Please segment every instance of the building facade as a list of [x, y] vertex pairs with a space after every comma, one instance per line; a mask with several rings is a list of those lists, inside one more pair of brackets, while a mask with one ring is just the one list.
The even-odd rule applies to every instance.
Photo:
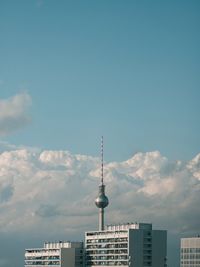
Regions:
[[197, 237], [186, 238], [182, 238], [181, 241], [181, 251], [180, 255], [181, 259], [180, 258], [181, 266], [182, 267], [200, 267], [200, 236]]
[[83, 243], [81, 242], [66, 242], [60, 241], [58, 242], [45, 242], [43, 248], [36, 248], [26, 249], [25, 252], [25, 267], [43, 267], [49, 265], [47, 266], [62, 267], [82, 267], [84, 258], [83, 255]]
[[106, 227], [104, 231], [91, 231], [85, 233], [85, 261], [86, 267], [92, 266], [99, 267], [105, 266], [109, 266], [150, 267], [166, 267], [167, 245], [167, 232], [162, 230], [152, 230], [152, 224], [136, 223], [129, 223], [131, 224], [111, 225]]

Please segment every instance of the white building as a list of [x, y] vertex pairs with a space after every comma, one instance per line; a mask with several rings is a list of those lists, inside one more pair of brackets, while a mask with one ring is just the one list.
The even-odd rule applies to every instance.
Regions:
[[181, 240], [181, 267], [200, 267], [200, 237], [198, 236], [199, 237], [183, 238]]
[[167, 232], [164, 230], [152, 230], [152, 224], [136, 223], [129, 223], [131, 224], [111, 225], [106, 227], [104, 231], [91, 231], [85, 233], [85, 251], [86, 257], [85, 261], [86, 267], [93, 266], [100, 266], [98, 267], [107, 266], [114, 266], [118, 265], [134, 267], [166, 267], [167, 245]]
[[60, 241], [58, 242], [45, 242], [43, 248], [36, 248], [26, 249], [25, 254], [25, 267], [36, 267], [34, 266], [41, 267], [47, 266], [62, 267], [82, 267], [83, 265], [83, 243], [81, 242], [66, 242]]

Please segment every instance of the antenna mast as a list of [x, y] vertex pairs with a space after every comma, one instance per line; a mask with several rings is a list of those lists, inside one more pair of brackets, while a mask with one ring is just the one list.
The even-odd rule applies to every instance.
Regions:
[[104, 176], [103, 169], [104, 166], [103, 163], [104, 165], [103, 160], [103, 151], [104, 153], [103, 149], [104, 149], [103, 137], [102, 135], [101, 142], [101, 183], [103, 186], [103, 174]]

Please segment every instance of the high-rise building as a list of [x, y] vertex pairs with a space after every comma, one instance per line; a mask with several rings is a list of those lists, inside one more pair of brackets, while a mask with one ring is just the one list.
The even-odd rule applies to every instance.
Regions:
[[25, 254], [25, 267], [43, 267], [49, 265], [47, 266], [64, 267], [82, 267], [84, 258], [83, 255], [83, 243], [81, 242], [66, 242], [60, 241], [58, 242], [45, 242], [43, 248], [36, 248], [26, 249]]
[[196, 237], [184, 238], [181, 238], [181, 251], [180, 255], [181, 259], [180, 258], [181, 263], [181, 267], [200, 267], [200, 236]]
[[106, 227], [104, 231], [91, 231], [85, 233], [85, 242], [86, 266], [112, 266], [116, 266], [145, 267], [166, 267], [167, 243], [167, 232], [163, 230], [152, 230], [152, 224], [136, 223], [131, 223], [129, 224], [111, 225]]

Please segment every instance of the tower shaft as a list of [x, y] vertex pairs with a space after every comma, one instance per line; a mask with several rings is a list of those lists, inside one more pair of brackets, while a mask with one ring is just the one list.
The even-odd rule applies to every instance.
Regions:
[[103, 231], [104, 229], [104, 208], [99, 208], [99, 231]]

